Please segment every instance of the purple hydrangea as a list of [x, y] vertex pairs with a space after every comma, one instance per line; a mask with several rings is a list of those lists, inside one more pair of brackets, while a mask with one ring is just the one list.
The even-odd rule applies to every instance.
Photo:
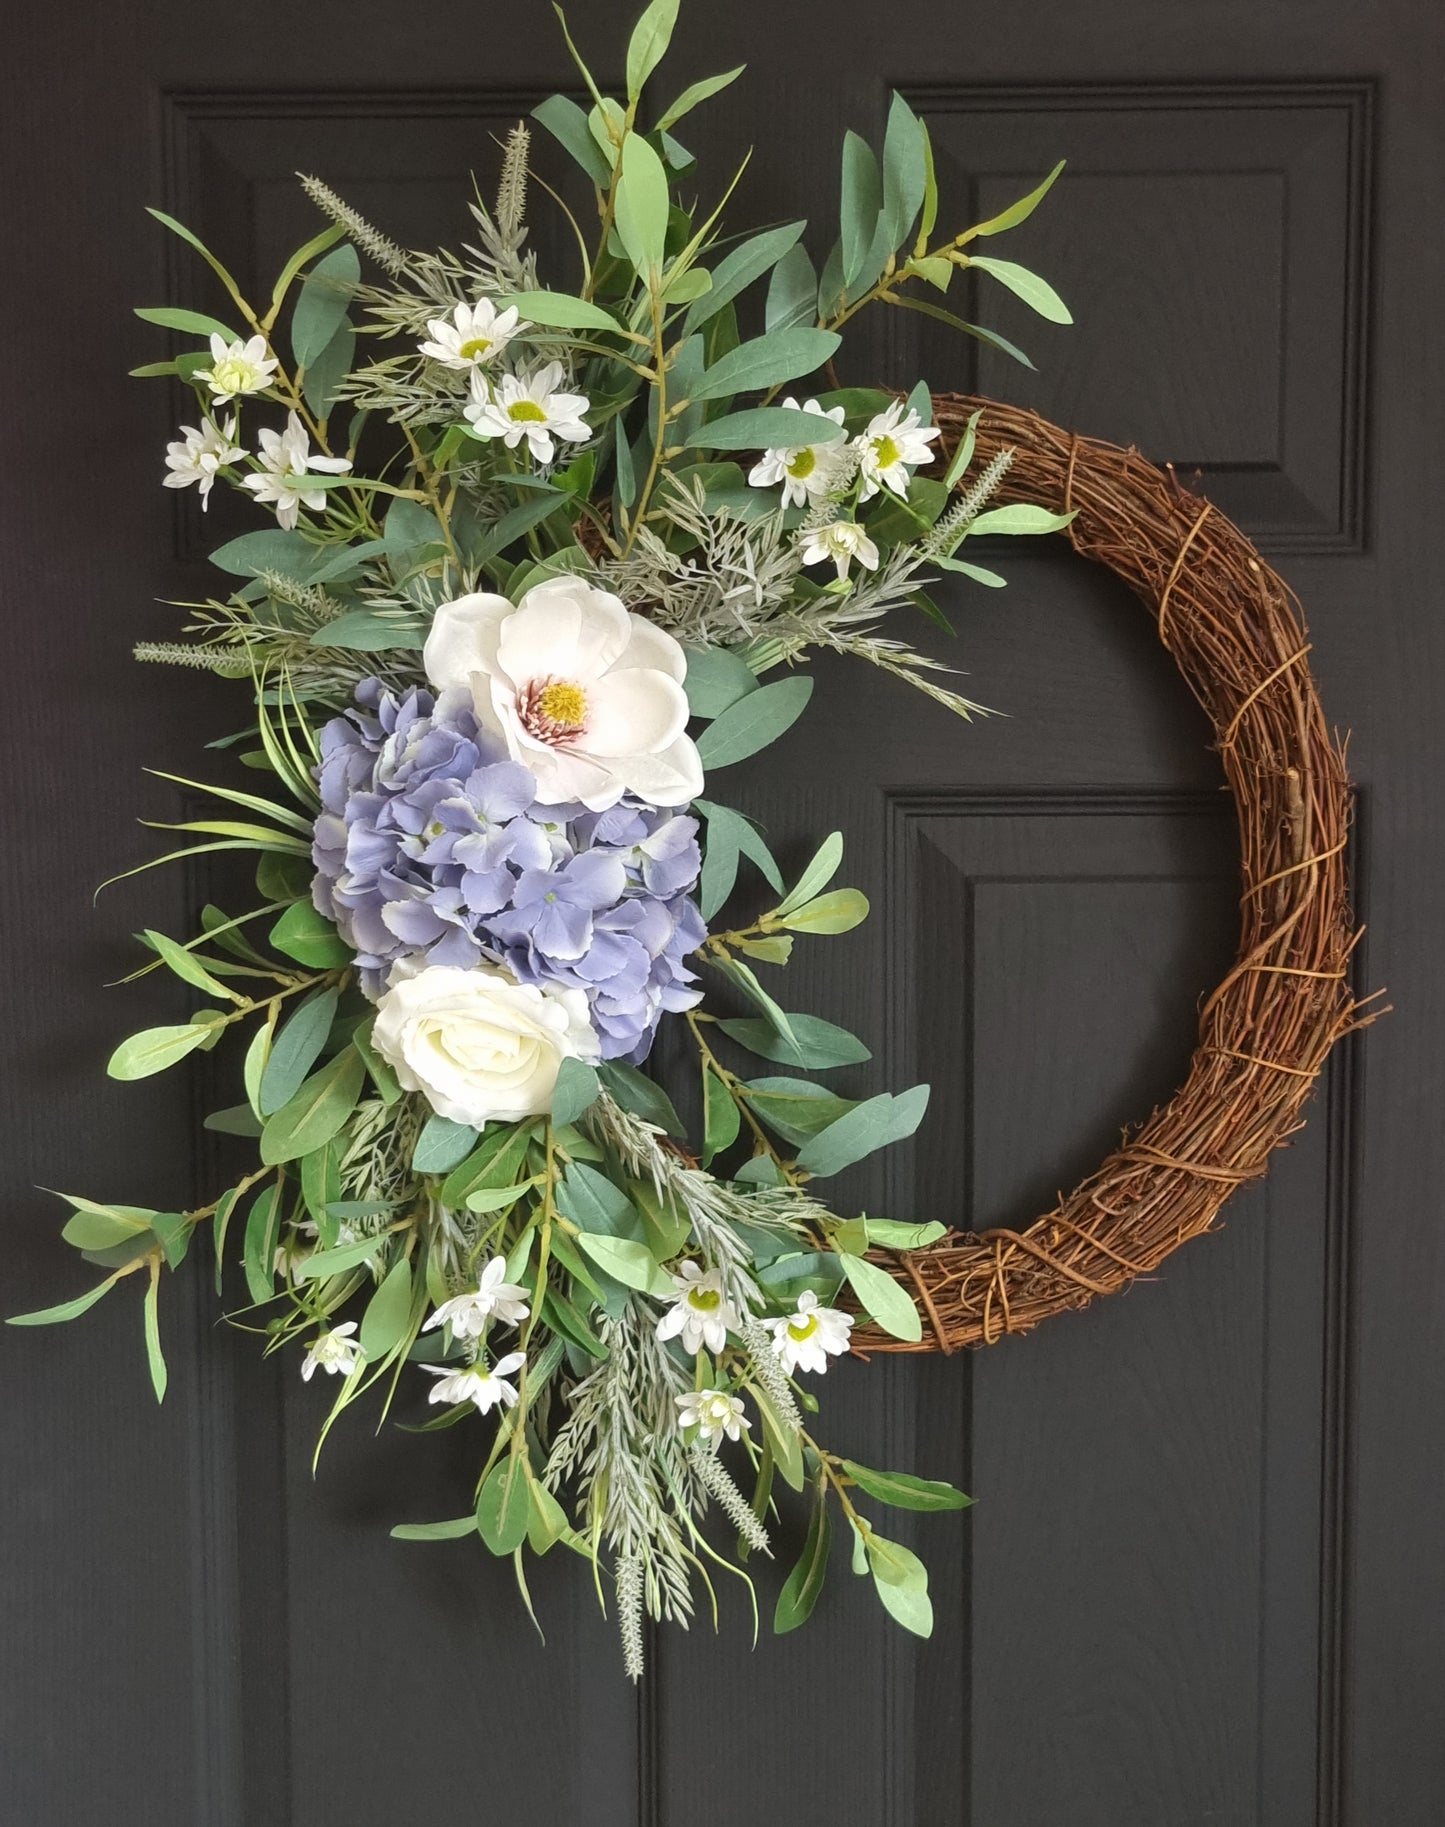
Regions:
[[479, 726], [465, 691], [434, 695], [418, 687], [399, 699], [372, 679], [357, 687], [357, 706], [321, 730], [320, 811], [315, 824], [313, 900], [355, 950], [366, 993], [379, 997], [395, 962], [420, 956], [428, 963], [467, 966], [484, 959], [507, 965], [521, 981], [576, 987], [586, 993], [604, 1058], [645, 1059], [662, 1013], [692, 1007], [701, 997], [685, 961], [707, 935], [690, 892], [701, 868], [696, 820], [628, 798], [606, 812], [536, 804], [534, 777]]

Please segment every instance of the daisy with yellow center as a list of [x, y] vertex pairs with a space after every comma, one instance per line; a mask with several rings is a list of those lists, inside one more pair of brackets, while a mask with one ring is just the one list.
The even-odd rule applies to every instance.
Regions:
[[930, 462], [934, 454], [929, 447], [940, 434], [937, 427], [923, 425], [915, 409], [895, 399], [884, 412], [875, 416], [861, 435], [854, 442], [862, 484], [860, 499], [865, 502], [884, 488], [902, 498], [906, 497], [913, 468]]
[[741, 1315], [725, 1293], [718, 1270], [704, 1271], [698, 1263], [688, 1260], [680, 1263], [674, 1276], [673, 1308], [658, 1322], [657, 1337], [662, 1341], [679, 1336], [685, 1351], [695, 1354], [705, 1347], [716, 1354], [726, 1347], [728, 1330], [736, 1330], [741, 1324]]
[[806, 1289], [798, 1298], [796, 1309], [792, 1314], [762, 1321], [773, 1334], [773, 1351], [781, 1361], [783, 1369], [790, 1374], [797, 1370], [826, 1373], [829, 1356], [839, 1356], [849, 1351], [853, 1316], [840, 1310], [819, 1305], [817, 1294]]
[[554, 439], [582, 443], [592, 435], [584, 416], [590, 406], [587, 397], [559, 390], [566, 374], [561, 362], [548, 362], [528, 378], [504, 374], [492, 388], [479, 368], [472, 369], [471, 398], [463, 413], [478, 439], [500, 438], [512, 450], [525, 438], [532, 458], [539, 463], [551, 463], [555, 453]]
[[768, 449], [749, 473], [748, 482], [755, 487], [768, 487], [783, 484], [783, 506], [807, 506], [824, 498], [842, 480], [848, 457], [840, 436], [844, 418], [844, 407], [836, 406], [825, 410], [815, 398], [801, 404], [790, 396], [781, 403], [786, 408], [811, 414], [827, 424], [828, 430], [816, 444]]
[[457, 370], [475, 370], [492, 362], [518, 333], [530, 327], [513, 306], [498, 312], [492, 300], [482, 299], [472, 306], [464, 303], [456, 306], [450, 319], [428, 320], [430, 338], [419, 345], [421, 353], [444, 366]]

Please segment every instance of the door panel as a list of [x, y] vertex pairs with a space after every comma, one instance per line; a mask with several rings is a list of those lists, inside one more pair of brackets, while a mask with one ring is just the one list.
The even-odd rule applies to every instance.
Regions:
[[[1425, 0], [1275, 7], [1027, 0], [1009, 9], [684, 0], [675, 84], [748, 60], [749, 75], [686, 134], [714, 190], [752, 142], [732, 220], [829, 219], [843, 127], [879, 132], [894, 84], [928, 117], [949, 208], [981, 215], [1067, 156], [1055, 197], [999, 251], [1049, 273], [1075, 309], [1074, 329], [1042, 325], [995, 288], [976, 308], [1038, 362], [1032, 375], [901, 313], [862, 321], [844, 378], [995, 392], [1174, 464], [1246, 527], [1306, 600], [1327, 713], [1355, 733], [1362, 988], [1389, 983], [1398, 1012], [1335, 1059], [1302, 1135], [1202, 1240], [1123, 1296], [977, 1354], [840, 1365], [820, 1388], [828, 1434], [865, 1458], [954, 1478], [980, 1500], [964, 1515], [918, 1519], [939, 1621], [927, 1646], [900, 1635], [841, 1561], [809, 1629], [773, 1640], [770, 1603], [802, 1532], [788, 1511], [776, 1566], [760, 1570], [761, 1643], [741, 1590], [723, 1592], [721, 1632], [658, 1633], [647, 1684], [631, 1691], [581, 1565], [550, 1556], [532, 1586], [545, 1648], [514, 1598], [509, 1570], [463, 1544], [395, 1544], [390, 1523], [458, 1513], [475, 1468], [466, 1429], [427, 1438], [350, 1415], [310, 1470], [323, 1393], [221, 1325], [202, 1272], [166, 1318], [171, 1394], [151, 1407], [134, 1302], [109, 1300], [73, 1329], [4, 1336], [0, 1727], [8, 1811], [36, 1827], [295, 1827], [325, 1812], [362, 1826], [435, 1815], [585, 1827], [716, 1827], [760, 1812], [892, 1827], [1429, 1827], [1445, 1813], [1438, 1725], [1445, 1406], [1439, 1401], [1441, 984], [1429, 945], [1443, 918], [1437, 713], [1445, 671], [1431, 530], [1439, 383], [1442, 39]], [[237, 721], [232, 688], [131, 665], [129, 645], [175, 626], [156, 600], [206, 588], [205, 554], [244, 523], [156, 485], [177, 402], [124, 378], [158, 343], [131, 303], [216, 303], [141, 206], [174, 211], [254, 276], [273, 268], [313, 222], [291, 173], [314, 170], [404, 242], [461, 241], [470, 172], [488, 184], [500, 134], [546, 92], [575, 85], [548, 7], [448, 0], [410, 12], [369, 0], [109, 8], [61, 0], [8, 19], [2, 135], [12, 338], [0, 372], [1, 542], [16, 685], [5, 722], [13, 864], [0, 879], [9, 972], [4, 1088], [8, 1311], [74, 1292], [41, 1183], [189, 1204], [220, 1164], [191, 1143], [200, 1098], [179, 1075], [123, 1088], [99, 1076], [115, 1037], [177, 1006], [155, 979], [103, 998], [141, 924], [181, 927], [207, 886], [170, 873], [89, 895], [146, 849], [126, 819], [177, 815], [148, 765], [193, 774], [202, 743]], [[786, 865], [836, 827], [877, 916], [856, 934], [801, 950], [789, 996], [870, 1036], [875, 1062], [837, 1076], [848, 1093], [931, 1080], [934, 1109], [917, 1143], [838, 1189], [872, 1211], [1021, 1226], [1180, 1080], [1198, 1006], [1234, 943], [1235, 844], [1207, 727], [1135, 602], [1111, 579], [1064, 555], [999, 546], [1007, 592], [939, 590], [959, 636], [926, 636], [998, 715], [965, 729], [887, 680], [824, 659], [806, 724], [718, 787], [765, 821]], [[574, 21], [615, 87], [632, 0], [594, 0]], [[557, 215], [537, 207], [533, 237], [546, 264], [570, 260]], [[424, 1418], [414, 1389], [392, 1421]]]

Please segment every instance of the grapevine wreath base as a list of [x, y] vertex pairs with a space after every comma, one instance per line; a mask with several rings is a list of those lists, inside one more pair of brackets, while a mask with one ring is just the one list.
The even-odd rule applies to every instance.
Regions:
[[934, 395], [935, 420], [953, 442], [978, 408], [980, 458], [1010, 446], [1016, 454], [998, 496], [1078, 513], [1065, 534], [1077, 552], [1108, 567], [1146, 604], [1188, 684], [1211, 720], [1239, 818], [1242, 857], [1241, 934], [1237, 961], [1201, 1008], [1199, 1039], [1186, 1083], [1059, 1204], [1024, 1229], [955, 1233], [928, 1250], [876, 1257], [916, 1294], [928, 1322], [920, 1343], [903, 1342], [870, 1325], [854, 1335], [867, 1351], [952, 1351], [1028, 1330], [1053, 1313], [1080, 1308], [1153, 1270], [1182, 1243], [1210, 1229], [1235, 1188], [1266, 1173], [1271, 1153], [1301, 1126], [1303, 1108], [1334, 1044], [1365, 1018], [1350, 989], [1349, 962], [1355, 939], [1345, 861], [1352, 800], [1343, 747], [1330, 734], [1308, 665], [1309, 641], [1295, 596], [1226, 516], [1134, 450], [1072, 434], [1027, 411], [979, 399]]

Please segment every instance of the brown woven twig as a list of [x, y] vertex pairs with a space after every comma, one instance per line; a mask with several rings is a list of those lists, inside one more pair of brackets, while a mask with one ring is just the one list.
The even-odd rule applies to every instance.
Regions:
[[910, 1346], [864, 1325], [853, 1336], [864, 1351], [953, 1350], [1028, 1330], [1052, 1313], [1080, 1307], [1155, 1269], [1181, 1243], [1208, 1230], [1235, 1187], [1265, 1174], [1272, 1151], [1300, 1127], [1304, 1105], [1335, 1041], [1366, 1018], [1349, 989], [1349, 959], [1355, 940], [1344, 859], [1352, 802], [1343, 749], [1330, 736], [1307, 663], [1309, 646], [1297, 600], [1228, 518], [1135, 451], [1068, 433], [1029, 412], [960, 396], [934, 396], [935, 418], [952, 444], [977, 408], [979, 459], [1011, 446], [1017, 452], [997, 498], [1079, 510], [1066, 534], [1076, 551], [1107, 566], [1140, 597], [1212, 724], [1239, 816], [1243, 875], [1241, 943], [1236, 963], [1203, 1005], [1198, 1044], [1185, 1085], [1054, 1209], [1021, 1231], [956, 1232], [927, 1252], [874, 1254], [917, 1298], [927, 1323], [922, 1343]]

